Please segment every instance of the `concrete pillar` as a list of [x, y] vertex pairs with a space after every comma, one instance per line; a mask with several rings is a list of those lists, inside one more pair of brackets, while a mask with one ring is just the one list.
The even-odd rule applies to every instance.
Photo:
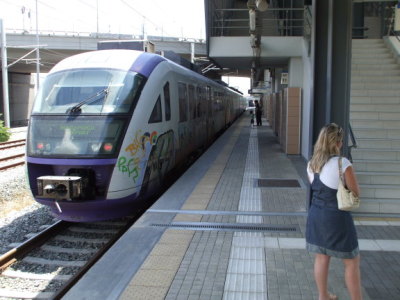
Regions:
[[289, 61], [289, 71], [288, 69], [289, 82], [288, 87], [303, 87], [303, 65], [302, 58], [300, 57], [291, 57]]
[[[312, 137], [310, 147], [310, 154], [317, 139], [320, 129], [327, 123], [334, 122], [343, 127], [346, 137], [348, 132], [349, 118], [350, 90], [351, 52], [352, 24], [352, 0], [313, 0], [313, 16], [314, 20], [313, 33], [314, 41], [313, 45], [314, 77], [313, 110], [311, 129], [311, 133]], [[347, 139], [344, 139], [344, 144], [343, 149], [345, 156], [347, 153]]]

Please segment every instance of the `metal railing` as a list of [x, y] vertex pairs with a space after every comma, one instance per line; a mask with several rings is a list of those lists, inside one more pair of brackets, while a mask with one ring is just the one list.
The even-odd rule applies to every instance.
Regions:
[[[259, 12], [257, 27], [263, 36], [303, 36], [304, 28], [304, 8], [269, 8], [266, 12]], [[229, 8], [214, 8], [214, 13], [211, 17], [210, 36], [248, 36], [250, 31], [249, 24], [249, 10], [245, 8], [241, 9]]]
[[351, 152], [353, 148], [357, 148], [357, 144], [356, 139], [354, 133], [350, 124], [349, 123], [349, 128], [348, 126], [349, 132], [349, 137], [352, 144], [347, 147], [348, 149], [348, 157], [351, 162], [353, 162], [353, 161], [352, 157]]
[[396, 6], [394, 6], [389, 8], [388, 9], [387, 14], [388, 14], [386, 18], [384, 19], [386, 23], [387, 32], [387, 36], [395, 36], [398, 41], [400, 42], [399, 32], [394, 30], [395, 14], [395, 10]]

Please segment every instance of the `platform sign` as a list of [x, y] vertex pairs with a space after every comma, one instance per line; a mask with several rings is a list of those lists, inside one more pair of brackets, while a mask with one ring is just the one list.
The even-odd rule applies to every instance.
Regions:
[[288, 82], [288, 73], [281, 73], [281, 84], [286, 84], [287, 86]]
[[269, 91], [265, 88], [255, 88], [248, 90], [248, 93], [251, 94], [261, 94], [266, 93]]

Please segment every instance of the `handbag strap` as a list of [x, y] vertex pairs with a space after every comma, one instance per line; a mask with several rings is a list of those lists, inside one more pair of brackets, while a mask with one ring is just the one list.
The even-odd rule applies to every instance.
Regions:
[[341, 179], [343, 185], [345, 185], [343, 176], [342, 167], [342, 156], [340, 156], [338, 160], [339, 169], [339, 173], [340, 181]]

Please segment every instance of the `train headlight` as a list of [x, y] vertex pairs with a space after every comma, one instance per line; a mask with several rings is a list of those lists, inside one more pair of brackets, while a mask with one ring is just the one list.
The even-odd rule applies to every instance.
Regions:
[[113, 149], [113, 144], [109, 143], [105, 143], [103, 146], [104, 151], [109, 152], [111, 152]]
[[42, 176], [37, 178], [38, 196], [55, 199], [62, 199], [71, 200], [80, 196], [82, 192], [82, 178], [79, 176]]
[[90, 146], [92, 151], [95, 153], [98, 153], [101, 147], [101, 143], [92, 143]]

